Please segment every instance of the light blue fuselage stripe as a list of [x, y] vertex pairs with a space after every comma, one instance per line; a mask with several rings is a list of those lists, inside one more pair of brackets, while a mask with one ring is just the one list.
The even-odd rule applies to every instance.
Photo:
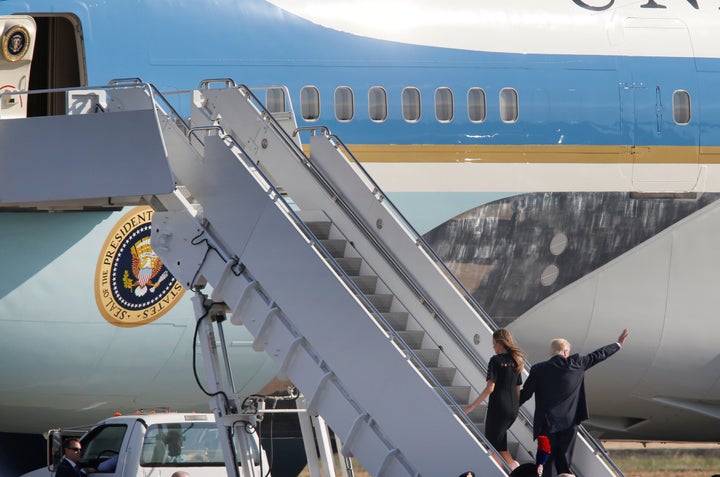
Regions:
[[[33, 11], [75, 12], [83, 23], [86, 44], [89, 84], [103, 84], [114, 78], [139, 77], [163, 90], [196, 88], [201, 79], [227, 77], [248, 85], [287, 84], [296, 110], [300, 111], [300, 88], [309, 84], [318, 87], [322, 96], [320, 120], [300, 125], [325, 125], [349, 144], [508, 144], [647, 145], [720, 146], [720, 102], [715, 90], [720, 81], [720, 60], [714, 59], [489, 53], [402, 44], [357, 36], [322, 27], [281, 10], [261, 0], [250, 0], [201, 6], [190, 0], [175, 0], [170, 10], [167, 3], [110, 1], [100, 4], [39, 0], [32, 3]], [[334, 120], [333, 97], [336, 86], [350, 86], [355, 93], [355, 118], [345, 124]], [[401, 116], [400, 91], [409, 85], [420, 89], [422, 96], [422, 119], [417, 123], [406, 123]], [[386, 88], [389, 101], [388, 119], [380, 124], [368, 120], [367, 90], [374, 85]], [[434, 93], [438, 87], [449, 87], [454, 91], [455, 115], [451, 122], [440, 124], [433, 116]], [[510, 125], [499, 119], [498, 91], [509, 86], [519, 92], [519, 121]], [[467, 118], [467, 90], [472, 87], [483, 87], [487, 96], [487, 121], [473, 124]], [[677, 90], [689, 90], [692, 100], [692, 120], [687, 126], [674, 123], [672, 112], [672, 93]], [[17, 13], [19, 4], [0, 2], [0, 13]]]

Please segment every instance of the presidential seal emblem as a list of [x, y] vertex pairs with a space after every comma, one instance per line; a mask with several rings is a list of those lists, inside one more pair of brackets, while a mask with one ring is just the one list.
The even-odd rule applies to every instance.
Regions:
[[21, 60], [26, 54], [29, 49], [30, 43], [30, 39], [28, 31], [24, 26], [16, 25], [7, 30], [2, 36], [2, 56], [8, 61], [13, 62]]
[[104, 318], [113, 325], [124, 327], [133, 327], [149, 323], [159, 318], [173, 307], [184, 293], [184, 288], [170, 273], [152, 249], [150, 238], [153, 209], [149, 207], [136, 207], [121, 218], [109, 235], [104, 245], [96, 267], [95, 284], [95, 296], [97, 305]]

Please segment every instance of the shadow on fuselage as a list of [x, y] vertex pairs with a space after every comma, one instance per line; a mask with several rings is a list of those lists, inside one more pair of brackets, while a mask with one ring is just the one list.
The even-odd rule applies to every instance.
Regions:
[[565, 193], [531, 193], [514, 196], [477, 207], [455, 217], [425, 234], [426, 240], [500, 327], [506, 326], [539, 302], [720, 198], [719, 193], [705, 193], [694, 199], [678, 198], [634, 198], [628, 193], [598, 192], [569, 192]]
[[[0, 212], [0, 262], [6, 270], [12, 270], [12, 273], [5, 273], [0, 281], [0, 300], [33, 276], [72, 247], [109, 216], [112, 212]], [[93, 257], [91, 262], [93, 267], [98, 257]]]
[[46, 460], [45, 456], [46, 446], [44, 436], [37, 434], [0, 433], [0, 476], [17, 476], [33, 470], [39, 468], [46, 466]]

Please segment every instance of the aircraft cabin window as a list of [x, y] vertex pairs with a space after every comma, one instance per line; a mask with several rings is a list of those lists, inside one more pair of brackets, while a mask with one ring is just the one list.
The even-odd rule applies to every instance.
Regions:
[[388, 107], [387, 92], [381, 87], [371, 87], [368, 93], [368, 106], [369, 116], [372, 121], [381, 122], [385, 121], [387, 119]]
[[676, 123], [681, 124], [688, 124], [691, 119], [691, 107], [690, 96], [687, 91], [678, 90], [673, 93], [673, 98], [672, 102], [673, 108], [673, 116]]
[[446, 87], [441, 87], [436, 90], [435, 95], [435, 114], [438, 121], [443, 122], [450, 122], [453, 118], [454, 104], [452, 91]]
[[401, 98], [403, 119], [408, 122], [418, 122], [421, 116], [421, 108], [420, 91], [416, 88], [412, 87], [408, 87], [403, 89]]
[[338, 87], [335, 91], [335, 114], [338, 121], [349, 121], [353, 119], [354, 115], [354, 106], [353, 93], [350, 87]]
[[307, 121], [315, 121], [319, 119], [320, 115], [320, 97], [318, 89], [313, 86], [306, 86], [301, 89], [300, 95], [301, 113], [303, 119]]
[[274, 113], [285, 112], [286, 110], [285, 91], [281, 88], [275, 87], [271, 87], [266, 90], [266, 108], [270, 113]]
[[508, 123], [512, 123], [517, 121], [519, 116], [519, 105], [518, 94], [516, 90], [512, 88], [503, 88], [500, 92], [500, 113], [502, 121]]
[[468, 90], [468, 115], [471, 122], [481, 122], [485, 121], [487, 112], [486, 111], [486, 98], [484, 90], [480, 88], [472, 88]]

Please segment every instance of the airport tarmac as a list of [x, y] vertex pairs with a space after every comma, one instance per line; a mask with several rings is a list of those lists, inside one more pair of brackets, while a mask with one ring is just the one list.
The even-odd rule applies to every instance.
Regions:
[[640, 450], [644, 449], [657, 450], [680, 450], [692, 451], [704, 449], [717, 449], [720, 453], [720, 443], [708, 443], [686, 442], [650, 442], [628, 441], [601, 441], [607, 450]]
[[710, 477], [720, 474], [720, 443], [644, 442], [630, 441], [602, 441], [609, 454], [627, 477]]
[[[603, 441], [602, 443], [623, 472], [626, 477], [720, 477], [720, 443], [639, 442], [635, 441]], [[355, 477], [371, 477], [355, 461], [354, 470]], [[298, 477], [309, 477], [310, 474], [306, 467]]]

